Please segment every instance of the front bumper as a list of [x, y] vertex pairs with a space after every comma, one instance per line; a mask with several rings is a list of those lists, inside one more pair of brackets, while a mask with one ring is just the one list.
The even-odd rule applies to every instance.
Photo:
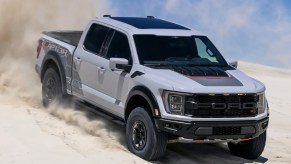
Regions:
[[256, 121], [209, 121], [187, 122], [183, 122], [163, 119], [155, 118], [155, 122], [158, 129], [174, 136], [175, 137], [182, 137], [188, 139], [200, 140], [229, 139], [246, 139], [255, 138], [264, 132], [265, 132], [268, 126], [269, 117]]

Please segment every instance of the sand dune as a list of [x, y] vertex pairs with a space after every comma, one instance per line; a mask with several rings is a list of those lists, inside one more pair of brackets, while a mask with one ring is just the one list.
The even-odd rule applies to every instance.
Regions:
[[[118, 163], [147, 163], [147, 162], [133, 155], [127, 150], [124, 139], [125, 134], [124, 128], [78, 107], [65, 108], [57, 107], [52, 107], [47, 110], [42, 108], [38, 97], [21, 96], [19, 97], [9, 93], [10, 89], [2, 85], [2, 90], [0, 94], [0, 161], [5, 164], [16, 163]], [[288, 99], [288, 94], [291, 90], [291, 86], [289, 84], [291, 80], [291, 71], [243, 62], [239, 62], [240, 69], [246, 72], [251, 76], [263, 81], [267, 86], [267, 97], [269, 101], [271, 116], [270, 124], [266, 149], [261, 157], [255, 161], [246, 160], [238, 157], [232, 156], [229, 152], [225, 144], [169, 144], [167, 153], [164, 159], [156, 163], [251, 163], [255, 162], [260, 163], [290, 163], [291, 159], [291, 103]]]

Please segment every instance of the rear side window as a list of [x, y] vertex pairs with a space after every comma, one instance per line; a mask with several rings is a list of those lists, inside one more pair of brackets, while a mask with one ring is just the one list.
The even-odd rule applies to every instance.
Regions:
[[84, 42], [84, 45], [85, 49], [91, 52], [98, 54], [100, 54], [100, 51], [103, 43], [106, 37], [109, 30], [109, 28], [100, 25], [94, 24], [93, 23], [89, 30], [87, 34], [86, 38]]
[[120, 32], [117, 31], [116, 30], [112, 39], [106, 56], [108, 58], [124, 58], [130, 61], [131, 63], [131, 55], [129, 43], [128, 39], [126, 35]]

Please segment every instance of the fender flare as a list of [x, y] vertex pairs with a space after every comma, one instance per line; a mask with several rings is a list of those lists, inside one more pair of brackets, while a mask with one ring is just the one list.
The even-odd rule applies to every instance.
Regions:
[[63, 93], [67, 93], [66, 82], [66, 78], [65, 69], [60, 57], [60, 56], [57, 52], [53, 51], [49, 51], [45, 56], [43, 60], [43, 63], [41, 67], [41, 82], [43, 81], [43, 77], [48, 66], [48, 62], [52, 61], [57, 67], [58, 71], [59, 72], [62, 86], [62, 89]]
[[[143, 86], [136, 86], [132, 88], [128, 95], [125, 106], [125, 110], [124, 115], [126, 120], [127, 109], [128, 111], [129, 109], [127, 108], [129, 100], [133, 97], [137, 95], [142, 97], [146, 100], [149, 105], [151, 109], [150, 108], [153, 117], [156, 118], [160, 118], [161, 116], [161, 115], [160, 111], [159, 106], [155, 97], [153, 93], [147, 87]], [[156, 113], [156, 108], [158, 111], [157, 115]]]

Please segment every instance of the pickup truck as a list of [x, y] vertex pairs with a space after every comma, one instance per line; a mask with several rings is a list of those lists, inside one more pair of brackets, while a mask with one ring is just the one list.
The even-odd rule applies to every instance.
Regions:
[[257, 80], [248, 76], [226, 61], [209, 39], [203, 33], [175, 23], [152, 17], [112, 17], [108, 15], [100, 18], [93, 18], [86, 27], [84, 31], [59, 31], [43, 32], [37, 46], [37, 63], [35, 68], [40, 78], [42, 85], [42, 98], [44, 107], [55, 101], [60, 102], [73, 97], [78, 101], [93, 107], [98, 111], [117, 120], [125, 125], [127, 146], [130, 151], [140, 157], [147, 160], [158, 160], [162, 158], [166, 151], [167, 144], [174, 142], [209, 143], [226, 142], [232, 154], [248, 159], [255, 159], [259, 157], [264, 149], [266, 141], [266, 133], [269, 117], [269, 110], [265, 96], [265, 85]]

